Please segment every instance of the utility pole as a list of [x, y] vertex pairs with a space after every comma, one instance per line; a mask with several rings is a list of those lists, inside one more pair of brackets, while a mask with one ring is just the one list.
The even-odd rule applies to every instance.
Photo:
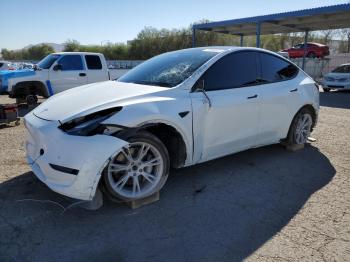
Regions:
[[350, 53], [350, 31], [348, 34], [348, 40], [347, 49], [347, 53]]

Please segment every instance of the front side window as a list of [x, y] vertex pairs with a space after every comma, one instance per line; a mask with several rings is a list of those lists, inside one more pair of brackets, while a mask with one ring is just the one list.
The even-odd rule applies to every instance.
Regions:
[[343, 65], [341, 66], [340, 66], [336, 68], [331, 72], [335, 73], [350, 73], [350, 65]]
[[290, 79], [297, 75], [298, 71], [298, 68], [290, 63], [280, 58], [273, 55], [264, 53], [260, 53], [261, 73], [261, 78], [264, 82], [269, 83], [281, 81]]
[[90, 70], [98, 70], [102, 69], [102, 66], [101, 61], [99, 56], [95, 55], [85, 55], [86, 65], [87, 63], [87, 68]]
[[47, 56], [38, 63], [37, 66], [42, 69], [49, 69], [56, 60], [60, 58], [60, 55], [54, 54], [52, 54]]
[[62, 71], [82, 70], [83, 70], [83, 66], [82, 59], [80, 55], [66, 55], [62, 57], [58, 62], [62, 67]]
[[189, 77], [202, 65], [217, 54], [219, 52], [208, 49], [186, 49], [167, 53], [160, 55], [146, 61], [139, 65], [117, 80], [119, 82], [140, 84], [153, 86], [174, 87], [186, 80]]
[[225, 56], [218, 61], [207, 70], [201, 79], [205, 81], [204, 82], [205, 90], [209, 91], [243, 87], [257, 84], [257, 58], [255, 52], [237, 52]]

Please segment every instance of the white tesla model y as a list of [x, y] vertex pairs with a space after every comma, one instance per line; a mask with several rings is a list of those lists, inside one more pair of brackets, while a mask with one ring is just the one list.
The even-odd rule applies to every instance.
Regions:
[[192, 165], [251, 148], [282, 142], [289, 145], [304, 144], [317, 121], [319, 106], [319, 91], [313, 80], [294, 64], [279, 55], [262, 49], [233, 47], [204, 47], [170, 52], [155, 57], [143, 63], [116, 81], [109, 81], [81, 86], [53, 96], [30, 113], [25, 116], [25, 124], [28, 131], [26, 144], [27, 160], [36, 176], [54, 191], [76, 199], [92, 200], [98, 187], [103, 186], [108, 197], [129, 200], [144, 198], [160, 190], [165, 183], [171, 167], [177, 168]]

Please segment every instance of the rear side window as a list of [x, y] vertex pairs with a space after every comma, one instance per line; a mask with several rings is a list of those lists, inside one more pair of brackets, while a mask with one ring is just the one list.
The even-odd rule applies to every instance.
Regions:
[[290, 79], [296, 76], [298, 72], [298, 68], [290, 63], [278, 57], [268, 54], [264, 53], [260, 53], [261, 69], [261, 77], [264, 82], [268, 82], [268, 83], [281, 81]]
[[86, 55], [85, 58], [87, 66], [88, 69], [93, 70], [98, 70], [102, 69], [102, 64], [99, 56], [95, 55]]
[[82, 59], [80, 55], [64, 55], [57, 63], [62, 65], [62, 71], [81, 70], [83, 70], [83, 66]]
[[239, 52], [235, 53], [229, 54], [222, 58], [209, 68], [201, 79], [205, 80], [205, 88], [207, 91], [224, 89], [237, 88], [256, 84], [257, 74], [257, 58], [255, 52]]

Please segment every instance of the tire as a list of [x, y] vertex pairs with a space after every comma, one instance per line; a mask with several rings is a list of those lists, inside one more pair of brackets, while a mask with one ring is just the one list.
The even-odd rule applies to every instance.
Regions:
[[328, 88], [323, 88], [324, 93], [325, 92], [329, 92], [331, 90]]
[[145, 131], [141, 131], [128, 139], [129, 145], [115, 154], [107, 165], [103, 172], [103, 179], [104, 191], [109, 198], [113, 201], [121, 202], [119, 200], [130, 201], [147, 197], [159, 191], [164, 185], [168, 177], [170, 164], [168, 151], [164, 145], [157, 137], [150, 133]]
[[[303, 108], [297, 113], [292, 122], [288, 133], [287, 141], [287, 146], [300, 145], [305, 144], [312, 130], [312, 128], [314, 124], [312, 114], [310, 110], [306, 108]], [[301, 128], [303, 127], [302, 123], [305, 123], [305, 128]]]
[[36, 105], [38, 101], [38, 97], [35, 95], [29, 95], [26, 97], [26, 101], [28, 105]]

